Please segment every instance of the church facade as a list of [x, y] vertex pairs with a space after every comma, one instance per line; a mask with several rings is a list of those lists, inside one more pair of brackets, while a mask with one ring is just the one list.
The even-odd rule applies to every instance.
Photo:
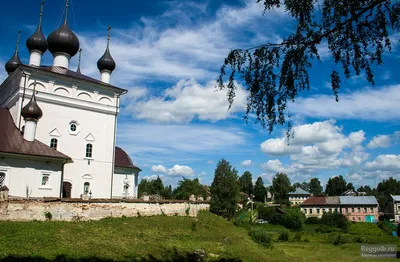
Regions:
[[[84, 197], [97, 198], [136, 198], [140, 168], [134, 165], [128, 154], [122, 149], [116, 146], [116, 130], [120, 99], [128, 91], [110, 84], [110, 79], [116, 65], [110, 53], [110, 36], [109, 34], [105, 53], [98, 61], [97, 65], [100, 72], [100, 80], [82, 74], [79, 66], [76, 72], [69, 68], [70, 59], [80, 52], [79, 40], [68, 26], [68, 0], [67, 2], [65, 18], [62, 26], [45, 38], [41, 28], [41, 20], [44, 2], [42, 2], [39, 26], [34, 34], [25, 42], [30, 54], [29, 63], [25, 64], [20, 60], [17, 47], [13, 56], [5, 65], [9, 76], [0, 86], [0, 121], [2, 122], [0, 130], [0, 186], [6, 186], [9, 190], [9, 195], [16, 197], [53, 197], [76, 198]], [[53, 55], [53, 64], [48, 66], [41, 65], [41, 57], [47, 50]]]

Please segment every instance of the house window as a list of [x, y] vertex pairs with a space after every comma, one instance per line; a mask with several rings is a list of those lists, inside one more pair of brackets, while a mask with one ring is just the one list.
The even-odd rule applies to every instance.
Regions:
[[353, 214], [355, 211], [355, 209], [353, 208], [351, 208]]
[[320, 214], [320, 209], [318, 207], [317, 212], [317, 214]]
[[48, 186], [49, 184], [49, 176], [51, 175], [47, 174], [43, 174], [42, 177], [42, 186]]
[[358, 213], [361, 213], [361, 208], [358, 208]]
[[[370, 208], [370, 212], [373, 213], [374, 212], [374, 208]], [[400, 211], [400, 207], [399, 205], [399, 209]]]
[[307, 214], [307, 209], [304, 209], [304, 213]]
[[89, 182], [85, 182], [84, 184], [84, 188], [83, 191], [86, 196], [89, 192], [90, 190], [90, 183]]
[[58, 140], [54, 138], [52, 140], [51, 138], [50, 144], [50, 148], [57, 150]]
[[364, 207], [364, 213], [367, 213], [368, 212], [366, 207], [365, 209]]
[[322, 210], [324, 214], [326, 212], [325, 208]]
[[0, 187], [2, 187], [4, 185], [5, 181], [6, 174], [4, 172], [0, 172]]
[[352, 220], [355, 221], [355, 217], [352, 217]]
[[309, 208], [309, 214], [312, 214], [313, 213], [311, 208], [310, 210]]
[[332, 209], [330, 208], [329, 207], [329, 212], [332, 213]]
[[347, 208], [345, 208], [345, 212], [348, 213], [349, 211], [349, 209]]
[[91, 158], [92, 156], [93, 149], [93, 145], [91, 144], [87, 144], [86, 147], [86, 156], [87, 158]]
[[71, 135], [78, 135], [80, 130], [79, 123], [76, 121], [71, 121], [69, 124], [69, 128], [68, 130]]
[[361, 221], [361, 219], [362, 218], [358, 217], [358, 220]]

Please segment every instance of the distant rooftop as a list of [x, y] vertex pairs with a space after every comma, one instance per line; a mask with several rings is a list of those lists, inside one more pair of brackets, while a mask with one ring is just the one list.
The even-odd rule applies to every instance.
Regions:
[[302, 203], [301, 206], [306, 205], [313, 205], [315, 206], [326, 205], [326, 197], [313, 197], [313, 196], [309, 198]]
[[400, 202], [400, 195], [391, 195], [391, 196], [394, 201], [396, 201]]
[[287, 194], [292, 195], [310, 195], [310, 193], [306, 191], [299, 187], [294, 191]]
[[378, 205], [378, 203], [375, 197], [373, 196], [340, 196], [340, 204], [343, 205]]

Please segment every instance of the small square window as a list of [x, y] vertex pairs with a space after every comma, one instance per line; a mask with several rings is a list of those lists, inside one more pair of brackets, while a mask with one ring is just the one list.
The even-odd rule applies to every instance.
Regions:
[[2, 187], [5, 183], [5, 179], [6, 175], [5, 172], [0, 172], [0, 187]]
[[358, 213], [361, 213], [361, 208], [358, 208]]
[[312, 214], [313, 213], [311, 208], [310, 210], [309, 208], [309, 214]]
[[52, 140], [51, 138], [50, 147], [51, 148], [57, 150], [58, 142], [58, 140], [54, 138]]
[[44, 174], [42, 177], [42, 186], [48, 186], [49, 184], [49, 175], [48, 174]]
[[77, 130], [77, 125], [74, 123], [73, 122], [70, 126], [70, 130], [74, 132]]
[[88, 158], [92, 158], [93, 149], [93, 145], [91, 144], [87, 144], [86, 147], [86, 157]]

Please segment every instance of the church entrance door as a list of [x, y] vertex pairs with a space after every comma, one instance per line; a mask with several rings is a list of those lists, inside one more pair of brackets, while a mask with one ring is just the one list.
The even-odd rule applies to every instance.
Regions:
[[71, 198], [72, 184], [69, 182], [63, 182], [63, 198]]

